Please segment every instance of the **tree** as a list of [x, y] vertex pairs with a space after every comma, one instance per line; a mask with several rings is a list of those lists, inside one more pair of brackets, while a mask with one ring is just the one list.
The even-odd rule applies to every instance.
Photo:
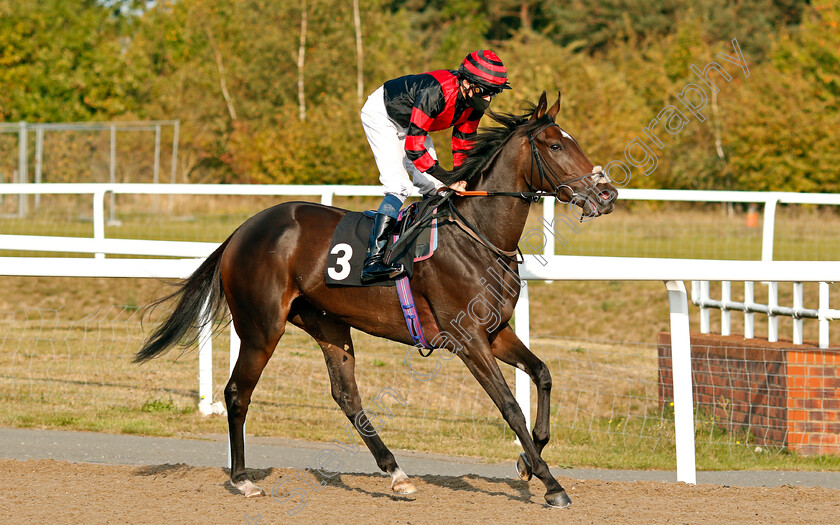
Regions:
[[840, 159], [840, 139], [834, 131], [840, 128], [840, 35], [836, 29], [840, 18], [840, 8], [835, 4], [818, 4], [807, 9], [801, 29], [783, 33], [772, 49], [772, 60], [758, 66], [731, 107], [734, 122], [729, 131], [734, 147], [731, 157], [740, 187], [759, 190], [816, 191], [840, 192], [840, 180], [837, 176]]
[[123, 43], [119, 38], [119, 29], [125, 21], [113, 16], [108, 8], [92, 0], [69, 3], [58, 0], [45, 0], [40, 2], [0, 1], [0, 120], [56, 121], [105, 119], [134, 110], [128, 93], [136, 86], [136, 78], [126, 63]]
[[[455, 68], [470, 50], [495, 49], [506, 63], [513, 90], [495, 99], [493, 110], [520, 113], [522, 99], [534, 100], [544, 91], [563, 90], [560, 124], [583, 143], [596, 164], [623, 158], [625, 148], [687, 82], [696, 81], [688, 66], [706, 64], [736, 36], [754, 75], [730, 83], [706, 106], [706, 123], [693, 122], [658, 151], [659, 167], [647, 177], [634, 175], [632, 185], [645, 187], [821, 190], [836, 188], [837, 141], [828, 130], [837, 128], [840, 94], [838, 6], [826, 3], [808, 7], [795, 0], [591, 1], [527, 0], [298, 0], [159, 0], [151, 5], [142, 0], [21, 1], [0, 0], [0, 120], [181, 119], [180, 180], [216, 182], [376, 182], [377, 172], [357, 115], [366, 95], [390, 78], [440, 68]], [[305, 43], [301, 52], [302, 14], [306, 17]]]
[[798, 24], [804, 4], [795, 0], [696, 0], [689, 2], [678, 0], [653, 0], [645, 2], [634, 0], [603, 0], [596, 2], [584, 0], [544, 0], [543, 10], [549, 21], [550, 30], [546, 32], [561, 45], [577, 45], [591, 53], [604, 52], [620, 42], [626, 42], [633, 38], [655, 42], [677, 31], [686, 20], [697, 19], [712, 42], [728, 41], [735, 36], [743, 41], [744, 52], [756, 57], [763, 57], [768, 50], [771, 41], [778, 28]]

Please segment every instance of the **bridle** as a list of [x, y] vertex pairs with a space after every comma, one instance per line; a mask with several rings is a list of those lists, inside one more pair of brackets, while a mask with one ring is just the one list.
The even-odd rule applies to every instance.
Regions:
[[[536, 138], [546, 129], [560, 125], [550, 121], [528, 135], [531, 152], [531, 166], [528, 183], [528, 192], [476, 191], [461, 191], [456, 194], [465, 197], [494, 196], [504, 196], [517, 197], [530, 202], [537, 202], [540, 198], [548, 196], [557, 197], [566, 187], [571, 193], [570, 202], [575, 203], [579, 198], [591, 203], [598, 197], [592, 194], [596, 191], [596, 184], [602, 180], [607, 181], [607, 177], [602, 170], [573, 178], [569, 180], [561, 181], [555, 172], [545, 162], [536, 145]], [[442, 217], [455, 223], [475, 240], [503, 258], [520, 263], [522, 255], [518, 248], [514, 251], [505, 251], [494, 245], [452, 205], [451, 198], [454, 192], [448, 192], [438, 204], [441, 209], [446, 204], [447, 211], [432, 213], [417, 221], [414, 227], [419, 227], [421, 223], [429, 221], [433, 218]], [[578, 193], [569, 184], [593, 177], [595, 183], [584, 193]], [[541, 181], [548, 181], [553, 191], [536, 190], [534, 184], [534, 165]], [[585, 206], [582, 206], [581, 219], [592, 216], [586, 214]], [[593, 204], [593, 210], [597, 209]]]
[[[565, 188], [571, 193], [570, 202], [574, 204], [582, 200], [592, 203], [594, 211], [597, 197], [595, 186], [599, 182], [608, 180], [606, 174], [602, 171], [594, 172], [563, 181], [545, 161], [536, 144], [537, 137], [548, 128], [559, 126], [556, 122], [550, 121], [534, 131], [528, 133], [528, 139], [531, 151], [531, 168], [529, 173], [528, 186], [529, 191], [525, 192], [470, 191], [457, 192], [459, 196], [469, 197], [482, 196], [507, 196], [518, 197], [534, 203], [543, 197], [551, 196], [555, 197], [560, 195]], [[570, 184], [594, 177], [594, 184], [584, 193], [577, 192]], [[534, 182], [535, 166], [540, 182], [545, 181], [553, 188], [551, 192], [535, 189]], [[586, 217], [591, 216], [586, 214], [585, 206], [581, 206], [581, 222]]]
[[[595, 185], [602, 180], [607, 181], [606, 176], [603, 171], [594, 172], [563, 181], [562, 182], [558, 176], [551, 167], [544, 160], [536, 144], [536, 139], [545, 129], [560, 126], [552, 121], [547, 123], [534, 132], [527, 134], [531, 151], [531, 167], [528, 185], [532, 193], [539, 194], [546, 194], [547, 192], [534, 191], [533, 179], [534, 175], [534, 165], [536, 165], [541, 182], [546, 181], [550, 184], [554, 196], [558, 196], [565, 188], [571, 193], [570, 202], [575, 203], [581, 199], [592, 204], [593, 210], [596, 210], [597, 195], [595, 195]], [[570, 184], [594, 177], [594, 182], [585, 193], [578, 193]], [[582, 206], [581, 221], [586, 215], [585, 206]]]

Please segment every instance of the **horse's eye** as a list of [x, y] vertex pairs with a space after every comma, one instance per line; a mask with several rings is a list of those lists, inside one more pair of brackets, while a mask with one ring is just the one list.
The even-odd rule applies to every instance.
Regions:
[[554, 143], [549, 146], [552, 151], [558, 151], [563, 149], [563, 147], [561, 143]]

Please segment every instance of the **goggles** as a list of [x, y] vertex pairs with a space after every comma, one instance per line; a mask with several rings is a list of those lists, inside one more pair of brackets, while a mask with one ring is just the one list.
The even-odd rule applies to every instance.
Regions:
[[495, 88], [491, 88], [478, 84], [471, 84], [470, 89], [474, 94], [480, 97], [488, 96], [492, 99], [501, 92], [501, 89]]

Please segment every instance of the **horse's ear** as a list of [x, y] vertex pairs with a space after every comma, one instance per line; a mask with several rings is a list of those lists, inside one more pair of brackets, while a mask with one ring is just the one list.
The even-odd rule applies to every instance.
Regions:
[[547, 100], [546, 93], [547, 92], [543, 91], [536, 108], [530, 120], [535, 120], [541, 118], [545, 113], [547, 106]]
[[558, 97], [556, 101], [552, 106], [552, 107], [548, 109], [547, 113], [549, 117], [553, 120], [555, 120], [555, 118], [559, 112], [560, 105], [561, 99], [561, 94], [558, 90]]

